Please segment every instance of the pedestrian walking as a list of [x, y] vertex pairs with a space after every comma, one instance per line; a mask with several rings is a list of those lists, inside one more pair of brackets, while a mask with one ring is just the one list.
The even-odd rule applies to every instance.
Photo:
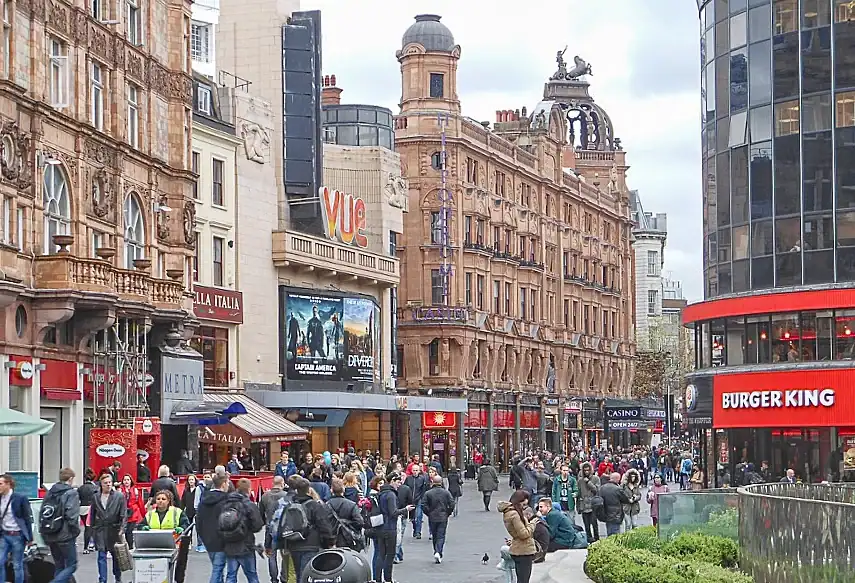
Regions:
[[396, 551], [394, 561], [395, 564], [401, 563], [404, 559], [403, 546], [403, 541], [405, 534], [407, 521], [410, 519], [408, 507], [414, 507], [413, 502], [412, 489], [402, 481], [402, 473], [396, 472], [389, 476], [389, 483], [396, 492], [398, 501], [398, 508], [401, 513], [397, 518], [398, 533], [396, 539]]
[[624, 516], [624, 505], [630, 504], [630, 499], [620, 484], [621, 480], [621, 475], [617, 472], [612, 472], [609, 477], [609, 481], [600, 487], [600, 495], [603, 501], [607, 536], [620, 534], [620, 529]]
[[339, 478], [333, 478], [331, 490], [332, 495], [327, 505], [334, 514], [339, 524], [337, 531], [336, 546], [350, 548], [358, 552], [362, 551], [364, 547], [363, 529], [364, 525], [362, 514], [356, 503], [344, 497], [344, 482]]
[[100, 488], [100, 483], [96, 481], [96, 476], [94, 472], [91, 468], [87, 468], [85, 475], [85, 482], [77, 489], [80, 502], [80, 520], [84, 527], [83, 534], [83, 554], [89, 554], [94, 548], [92, 541], [91, 527], [90, 522], [90, 511], [96, 495]]
[[97, 557], [99, 583], [107, 583], [108, 578], [107, 569], [107, 553], [110, 553], [112, 560], [112, 571], [116, 583], [120, 583], [122, 572], [119, 566], [114, 548], [117, 543], [124, 541], [124, 534], [127, 523], [127, 507], [125, 498], [121, 493], [113, 489], [112, 475], [106, 473], [100, 477], [100, 490], [96, 495], [90, 511], [90, 520]]
[[299, 537], [286, 541], [287, 548], [290, 553], [295, 568], [297, 582], [302, 581], [302, 575], [310, 559], [322, 549], [331, 547], [335, 541], [335, 532], [333, 519], [324, 504], [310, 495], [311, 483], [306, 479], [302, 477], [298, 480], [294, 479], [294, 495], [293, 504], [301, 505], [305, 516], [306, 526]]
[[240, 478], [237, 484], [236, 491], [229, 494], [221, 509], [221, 513], [217, 524], [218, 530], [224, 541], [224, 551], [227, 558], [227, 583], [236, 583], [239, 568], [243, 571], [248, 583], [259, 583], [255, 553], [255, 533], [260, 532], [264, 525], [259, 507], [250, 501], [252, 482], [246, 478]]
[[[390, 483], [386, 483], [384, 478], [377, 475], [375, 485], [379, 492], [373, 499], [379, 509], [380, 524], [373, 529], [375, 549], [373, 564], [373, 573], [375, 581], [391, 582], [396, 549], [397, 529], [398, 518], [402, 515], [415, 510], [414, 504], [399, 509], [398, 496], [391, 483], [400, 480], [401, 476], [396, 473], [389, 477]], [[372, 510], [372, 519], [376, 518], [376, 510]], [[414, 475], [416, 466], [413, 466]], [[414, 476], [408, 476], [408, 480]]]
[[490, 458], [483, 458], [483, 464], [479, 467], [477, 475], [477, 484], [478, 490], [482, 495], [485, 511], [489, 512], [492, 493], [499, 490], [499, 480], [496, 468], [492, 466]]
[[428, 524], [434, 551], [434, 560], [439, 565], [442, 561], [449, 517], [455, 512], [456, 500], [448, 490], [443, 487], [443, 478], [438, 475], [433, 478], [432, 486], [424, 496], [424, 511], [428, 518]]
[[463, 496], [463, 477], [459, 469], [454, 465], [450, 465], [446, 477], [448, 483], [447, 488], [453, 498], [454, 502], [453, 516], [458, 517], [458, 508], [459, 498]]
[[39, 530], [43, 540], [48, 546], [55, 565], [55, 573], [52, 583], [68, 583], [76, 571], [78, 563], [76, 544], [76, 540], [80, 533], [80, 503], [77, 490], [73, 486], [75, 472], [68, 467], [59, 471], [58, 480], [45, 495], [39, 514]]
[[[289, 568], [288, 570], [289, 557], [285, 551], [273, 548], [272, 542], [274, 535], [270, 525], [276, 511], [280, 504], [280, 499], [287, 498], [292, 495], [285, 489], [285, 482], [282, 475], [278, 474], [274, 476], [271, 489], [264, 493], [259, 502], [259, 508], [265, 525], [266, 525], [264, 546], [266, 550], [268, 569], [271, 583], [287, 583]], [[281, 558], [281, 574], [279, 563]]]
[[552, 500], [558, 503], [562, 511], [568, 514], [572, 521], [575, 514], [575, 501], [578, 489], [576, 479], [570, 472], [570, 466], [564, 462], [561, 466], [559, 475], [553, 480], [552, 493]]
[[172, 499], [176, 502], [180, 498], [175, 481], [170, 476], [170, 468], [165, 465], [161, 465], [158, 470], [158, 477], [151, 485], [146, 511], [154, 504], [155, 498], [158, 492], [165, 490], [170, 491], [172, 495]]
[[411, 469], [412, 474], [405, 479], [404, 483], [411, 488], [413, 500], [412, 504], [415, 506], [414, 513], [412, 517], [413, 531], [413, 538], [417, 539], [421, 539], [421, 533], [423, 521], [423, 498], [429, 486], [427, 477], [418, 464], [414, 464]]
[[127, 522], [125, 530], [125, 538], [129, 548], [132, 549], [134, 543], [133, 532], [142, 521], [144, 516], [145, 508], [139, 489], [135, 487], [134, 482], [130, 475], [126, 474], [123, 478], [119, 491], [125, 496], [127, 511]]
[[[187, 474], [184, 490], [178, 505], [185, 515], [190, 523], [194, 523], [196, 514], [201, 498], [203, 492], [203, 488], [195, 474]], [[189, 544], [192, 544], [192, 533], [187, 534]], [[197, 543], [199, 540], [197, 533]]]
[[513, 562], [518, 583], [530, 583], [533, 562], [537, 551], [534, 535], [537, 519], [529, 521], [525, 516], [525, 510], [530, 504], [531, 494], [526, 490], [518, 489], [511, 496], [509, 502], [499, 502], [498, 509], [503, 515], [503, 523], [510, 537], [509, 550]]
[[624, 531], [627, 532], [636, 528], [636, 517], [640, 512], [641, 489], [640, 480], [641, 472], [631, 467], [623, 476], [621, 480], [621, 487], [629, 499], [629, 503], [623, 505], [624, 519]]
[[577, 509], [582, 515], [584, 527], [589, 544], [599, 540], [599, 524], [594, 512], [593, 502], [595, 497], [599, 496], [600, 483], [600, 479], [594, 472], [593, 465], [589, 462], [583, 462], [581, 468], [577, 481], [578, 491], [578, 498]]
[[669, 488], [664, 482], [663, 477], [659, 474], [655, 474], [653, 478], [653, 485], [647, 493], [647, 501], [650, 506], [650, 514], [654, 526], [658, 525], [659, 520], [660, 500], [659, 495], [664, 494], [669, 492]]
[[228, 495], [229, 480], [225, 473], [216, 473], [211, 478], [212, 484], [210, 488], [201, 499], [196, 516], [196, 527], [199, 538], [207, 551], [212, 567], [209, 583], [223, 583], [223, 573], [226, 565], [225, 542], [218, 529], [218, 520]]

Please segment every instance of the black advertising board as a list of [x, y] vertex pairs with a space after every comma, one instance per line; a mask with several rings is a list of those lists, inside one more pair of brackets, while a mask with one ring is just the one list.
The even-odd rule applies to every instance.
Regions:
[[713, 377], [709, 375], [696, 375], [689, 378], [684, 390], [683, 401], [683, 415], [687, 426], [691, 428], [711, 428], [713, 412]]

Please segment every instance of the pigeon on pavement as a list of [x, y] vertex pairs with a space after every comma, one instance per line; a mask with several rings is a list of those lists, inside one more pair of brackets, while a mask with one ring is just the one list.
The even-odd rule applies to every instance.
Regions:
[[481, 561], [482, 565], [487, 565], [490, 559], [489, 560], [489, 556], [486, 552], [483, 556]]

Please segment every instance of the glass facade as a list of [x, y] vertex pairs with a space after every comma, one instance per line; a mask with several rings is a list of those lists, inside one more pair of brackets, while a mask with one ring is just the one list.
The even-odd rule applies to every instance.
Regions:
[[761, 289], [855, 281], [855, 4], [850, 0], [710, 0], [699, 2], [701, 23], [704, 270], [706, 298]]
[[323, 124], [324, 142], [352, 146], [379, 146], [394, 150], [394, 131], [392, 114], [391, 110], [377, 106], [359, 105], [324, 105], [322, 114]]

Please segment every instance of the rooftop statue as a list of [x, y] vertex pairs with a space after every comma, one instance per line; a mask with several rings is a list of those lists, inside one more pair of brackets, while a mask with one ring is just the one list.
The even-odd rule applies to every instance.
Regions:
[[574, 56], [574, 67], [568, 71], [566, 62], [563, 57], [567, 50], [566, 45], [563, 51], [557, 51], [556, 60], [558, 67], [556, 72], [552, 75], [551, 80], [573, 80], [586, 75], [592, 75], [592, 70], [590, 65], [585, 60], [578, 56]]

